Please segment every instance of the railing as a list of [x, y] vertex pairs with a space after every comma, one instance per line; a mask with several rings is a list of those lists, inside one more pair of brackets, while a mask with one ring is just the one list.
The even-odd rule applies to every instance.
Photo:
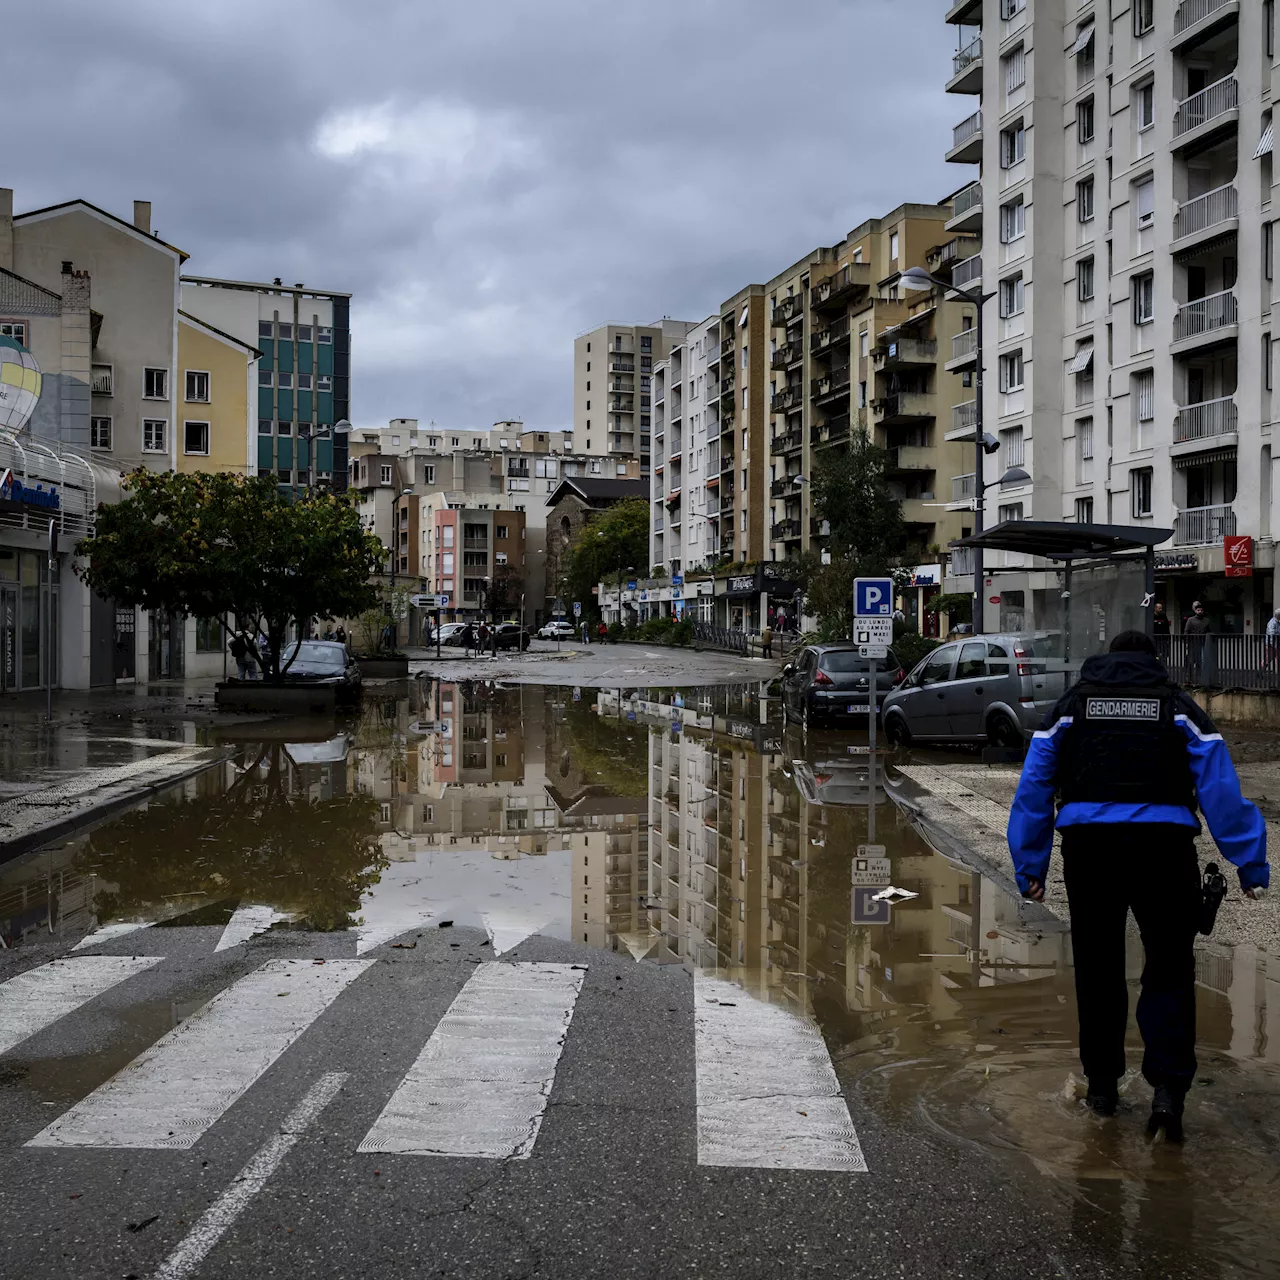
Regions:
[[772, 396], [770, 404], [770, 412], [782, 412], [797, 407], [801, 404], [803, 393], [803, 387], [797, 384], [785, 387]]
[[718, 472], [723, 474], [732, 471], [735, 465], [736, 455], [730, 452], [721, 455], [718, 464]]
[[974, 570], [974, 549], [969, 547], [962, 547], [953, 549], [951, 556], [950, 571], [953, 576], [973, 575]]
[[963, 331], [952, 338], [952, 360], [964, 358], [976, 355], [977, 347], [977, 327]]
[[799, 429], [772, 437], [771, 452], [787, 452], [792, 449], [801, 447], [803, 443], [803, 432]]
[[1280, 648], [1268, 645], [1265, 635], [1231, 633], [1200, 636], [1181, 634], [1154, 637], [1158, 656], [1168, 669], [1173, 680], [1182, 685], [1219, 688], [1264, 689], [1280, 689]]
[[811, 394], [816, 398], [820, 398], [846, 390], [851, 385], [851, 371], [847, 365], [840, 369], [834, 370], [829, 374], [811, 379]]
[[812, 331], [810, 346], [812, 353], [816, 353], [827, 348], [830, 344], [844, 337], [848, 332], [848, 318], [842, 318], [832, 322], [825, 329]]
[[976, 182], [962, 190], [953, 198], [952, 218], [958, 217], [982, 205], [982, 186], [980, 182]]
[[95, 395], [111, 396], [113, 392], [113, 370], [109, 368], [104, 369], [95, 367], [92, 371], [91, 378], [91, 393]]
[[803, 355], [803, 349], [802, 344], [797, 342], [786, 344], [778, 349], [771, 358], [771, 369], [783, 369], [789, 364], [801, 359]]
[[463, 550], [480, 550], [487, 551], [489, 546], [487, 538], [482, 539], [472, 538], [463, 538]]
[[792, 477], [788, 476], [773, 480], [770, 487], [771, 497], [784, 497], [798, 493], [798, 488], [792, 484]]
[[722, 358], [733, 353], [734, 349], [734, 340], [731, 336], [722, 340], [720, 347], [720, 354]]
[[696, 641], [713, 647], [743, 654], [747, 653], [747, 633], [740, 630], [726, 628], [707, 623], [695, 621], [693, 625], [693, 636]]
[[953, 60], [953, 76], [958, 75], [974, 63], [982, 59], [982, 36], [980, 34], [955, 54]]
[[958, 263], [953, 270], [951, 283], [953, 288], [960, 289], [964, 288], [975, 281], [981, 281], [983, 271], [981, 254], [976, 254]]
[[1174, 240], [1208, 229], [1217, 224], [1239, 216], [1239, 201], [1237, 188], [1231, 183], [1225, 185], [1180, 205], [1175, 216]]
[[1238, 304], [1234, 291], [1226, 290], [1179, 306], [1175, 321], [1174, 334], [1175, 341], [1208, 333], [1238, 323]]
[[1179, 408], [1177, 414], [1175, 426], [1175, 442], [1181, 442], [1209, 438], [1237, 431], [1238, 413], [1233, 397], [1228, 396]]
[[803, 307], [803, 300], [802, 295], [795, 295], [779, 301], [773, 311], [772, 323], [776, 326], [785, 325], [802, 313]]
[[1236, 516], [1230, 504], [1183, 509], [1177, 513], [1175, 524], [1174, 545], [1205, 545], [1221, 542], [1224, 536], [1236, 534]]
[[971, 429], [977, 428], [977, 401], [973, 400], [958, 404], [953, 407], [952, 420], [952, 430]]
[[981, 132], [982, 126], [982, 114], [979, 110], [953, 128], [953, 150]]
[[1234, 75], [1229, 75], [1180, 103], [1175, 111], [1173, 129], [1173, 135], [1175, 139], [1239, 106], [1239, 89], [1238, 82]]
[[902, 338], [888, 342], [884, 347], [878, 348], [875, 354], [877, 361], [881, 363], [891, 360], [907, 363], [935, 363], [938, 352], [938, 343], [933, 340]]
[[608, 367], [610, 372], [633, 373], [635, 370], [635, 365], [633, 361], [628, 361], [611, 359]]
[[776, 523], [771, 528], [771, 540], [781, 540], [789, 538], [798, 538], [801, 534], [801, 524], [799, 519], [784, 519]]
[[958, 502], [972, 500], [975, 494], [975, 472], [952, 477], [952, 502]]
[[1175, 14], [1174, 34], [1178, 35], [1226, 4], [1230, 0], [1183, 0]]

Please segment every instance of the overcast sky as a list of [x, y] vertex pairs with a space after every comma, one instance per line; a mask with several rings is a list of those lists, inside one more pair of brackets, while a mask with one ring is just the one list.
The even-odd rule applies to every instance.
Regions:
[[942, 162], [951, 127], [973, 104], [942, 92], [954, 44], [938, 0], [485, 0], [443, 4], [435, 0], [42, 0], [5, 8], [8, 139], [0, 184], [13, 186], [18, 211], [80, 196], [128, 218], [135, 198], [153, 201], [153, 227], [190, 254], [189, 273], [266, 280], [276, 277], [354, 293], [352, 420], [365, 427], [399, 415], [469, 428], [510, 416], [550, 428], [570, 421], [573, 337], [600, 323], [703, 318], [743, 284], [765, 280], [817, 244], [832, 244], [860, 221], [909, 200], [932, 202], [960, 185], [968, 171]]

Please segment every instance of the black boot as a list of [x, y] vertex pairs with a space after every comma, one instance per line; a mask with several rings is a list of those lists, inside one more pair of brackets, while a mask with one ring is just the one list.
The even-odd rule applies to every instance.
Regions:
[[1090, 1079], [1086, 1096], [1086, 1105], [1097, 1114], [1103, 1116], [1115, 1116], [1118, 1104], [1118, 1089], [1116, 1080], [1096, 1080]]
[[1167, 1141], [1179, 1143], [1183, 1141], [1183, 1115], [1185, 1091], [1162, 1085], [1155, 1088], [1151, 1113], [1147, 1130], [1149, 1135], [1154, 1136], [1163, 1128]]

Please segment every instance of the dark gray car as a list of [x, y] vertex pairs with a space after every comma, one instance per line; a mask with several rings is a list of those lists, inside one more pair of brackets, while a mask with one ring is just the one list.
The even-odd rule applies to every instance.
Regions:
[[[807, 646], [781, 671], [784, 715], [805, 725], [821, 722], [851, 722], [859, 718], [865, 724], [869, 713], [870, 693], [870, 660], [860, 657], [858, 645], [845, 642]], [[876, 700], [878, 706], [883, 705], [885, 695], [904, 675], [891, 649], [886, 658], [878, 660]]]

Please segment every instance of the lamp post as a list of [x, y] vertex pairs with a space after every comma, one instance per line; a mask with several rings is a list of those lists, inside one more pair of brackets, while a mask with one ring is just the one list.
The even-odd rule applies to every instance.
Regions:
[[[983, 294], [980, 287], [972, 292], [956, 288], [949, 282], [930, 273], [922, 267], [911, 267], [899, 277], [899, 285], [909, 291], [939, 289], [975, 306], [976, 318], [975, 431], [975, 484], [974, 535], [981, 534], [984, 523], [984, 487], [982, 480], [986, 447], [983, 434], [984, 408], [983, 400], [984, 368], [983, 316], [985, 304], [996, 296], [995, 292]], [[973, 547], [974, 608], [973, 621], [975, 635], [983, 631], [983, 558], [981, 545]]]

